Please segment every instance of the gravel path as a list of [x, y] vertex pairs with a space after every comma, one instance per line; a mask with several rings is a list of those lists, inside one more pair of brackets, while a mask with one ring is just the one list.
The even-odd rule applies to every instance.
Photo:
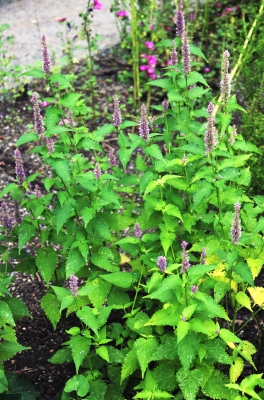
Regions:
[[[57, 22], [56, 18], [66, 18], [78, 27], [76, 31], [71, 31], [72, 38], [80, 30], [81, 26], [82, 20], [79, 16], [79, 12], [84, 12], [87, 4], [87, 0], [19, 0], [0, 0], [0, 24], [7, 23], [11, 26], [5, 31], [8, 36], [14, 35], [15, 39], [15, 44], [9, 47], [10, 54], [15, 55], [15, 63], [21, 65], [31, 65], [37, 60], [41, 60], [41, 51], [40, 38], [42, 34], [46, 35], [48, 47], [54, 51], [54, 54], [57, 59], [62, 56], [62, 43], [58, 33], [64, 31], [64, 26]], [[110, 7], [113, 0], [100, 0], [103, 6], [103, 10], [94, 10], [94, 15], [92, 27], [92, 31], [103, 36], [103, 40], [99, 44], [100, 50], [111, 47], [119, 42], [119, 37], [115, 22], [114, 14], [110, 12]], [[79, 50], [76, 54], [77, 58], [83, 57], [85, 50]]]

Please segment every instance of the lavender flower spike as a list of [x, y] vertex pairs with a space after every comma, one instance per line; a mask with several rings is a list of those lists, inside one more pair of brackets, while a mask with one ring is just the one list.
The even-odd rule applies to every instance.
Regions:
[[69, 286], [71, 293], [73, 297], [77, 297], [78, 295], [78, 279], [73, 273], [71, 276], [70, 274], [69, 282]]
[[34, 92], [32, 96], [31, 100], [33, 104], [33, 108], [34, 122], [35, 130], [38, 136], [41, 138], [42, 134], [44, 131], [45, 130], [43, 121], [42, 117], [40, 113], [40, 110], [38, 102], [38, 97], [36, 92]]
[[205, 264], [206, 262], [206, 250], [203, 246], [200, 260], [200, 264]]
[[183, 250], [181, 254], [182, 261], [181, 266], [182, 264], [181, 271], [183, 273], [185, 273], [191, 266], [189, 260], [188, 251], [186, 250], [188, 243], [184, 241], [181, 244], [181, 246]]
[[207, 120], [205, 135], [204, 139], [205, 145], [205, 153], [207, 157], [209, 154], [216, 146], [218, 142], [217, 139], [217, 131], [214, 125], [215, 121], [213, 117], [214, 105], [212, 102], [210, 102], [207, 109], [209, 116]]
[[183, 72], [184, 70], [185, 77], [191, 72], [191, 68], [190, 63], [191, 63], [190, 56], [190, 49], [188, 37], [186, 31], [184, 31], [182, 35], [182, 48], [183, 66]]
[[221, 93], [221, 94], [224, 104], [226, 104], [230, 96], [231, 90], [230, 80], [229, 67], [229, 61], [230, 53], [227, 51], [229, 50], [225, 50], [223, 54], [222, 69], [222, 78], [220, 83]]
[[42, 54], [43, 68], [42, 68], [44, 73], [45, 73], [47, 79], [50, 75], [50, 71], [51, 65], [50, 59], [46, 42], [46, 39], [45, 35], [42, 35], [41, 39], [42, 45]]
[[182, 0], [178, 0], [178, 6], [176, 14], [176, 33], [181, 39], [183, 34], [183, 33], [185, 30], [185, 20], [184, 15], [182, 11], [183, 6], [182, 5]]
[[147, 116], [147, 109], [145, 104], [142, 104], [141, 109], [141, 116], [139, 124], [139, 135], [144, 139], [142, 140], [147, 141], [149, 136], [149, 128]]
[[51, 155], [54, 151], [54, 140], [51, 138], [45, 138], [46, 146], [47, 144], [49, 154]]
[[178, 64], [178, 55], [176, 49], [176, 44], [174, 40], [172, 40], [172, 51], [170, 53], [170, 63], [171, 65], [175, 65]]
[[10, 231], [12, 228], [12, 220], [8, 212], [7, 204], [4, 202], [1, 203], [2, 212], [1, 223], [4, 228], [6, 228], [7, 231]]
[[19, 186], [20, 185], [26, 180], [26, 176], [24, 170], [23, 162], [20, 151], [17, 148], [14, 152], [15, 164], [15, 169], [16, 175], [18, 182]]
[[108, 153], [108, 161], [111, 167], [113, 167], [117, 165], [117, 159], [116, 161], [115, 150], [112, 148], [111, 147]]
[[116, 94], [114, 97], [114, 110], [113, 117], [114, 125], [115, 127], [119, 127], [121, 125], [122, 121], [121, 112], [120, 113], [119, 103], [119, 99], [118, 101]]
[[159, 268], [162, 272], [165, 272], [167, 266], [167, 262], [166, 257], [162, 256], [159, 256], [157, 260], [157, 264]]
[[231, 229], [231, 234], [232, 242], [236, 245], [238, 245], [239, 238], [241, 237], [241, 222], [239, 218], [240, 216], [240, 207], [241, 207], [239, 202], [236, 202], [234, 206], [234, 217]]
[[143, 233], [138, 222], [136, 222], [134, 227], [134, 231], [133, 231], [135, 239], [136, 238], [141, 238]]
[[101, 169], [98, 163], [97, 162], [94, 170], [94, 175], [97, 180], [99, 180], [101, 176], [102, 172], [101, 174]]

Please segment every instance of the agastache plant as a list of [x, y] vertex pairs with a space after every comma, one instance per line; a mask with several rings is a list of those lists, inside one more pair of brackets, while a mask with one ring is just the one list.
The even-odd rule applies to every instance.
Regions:
[[184, 15], [182, 10], [183, 6], [182, 4], [182, 0], [179, 0], [178, 2], [178, 6], [176, 14], [176, 32], [178, 36], [178, 37], [182, 38], [183, 34], [185, 31], [185, 20]]
[[115, 127], [117, 128], [121, 125], [122, 121], [121, 113], [119, 105], [119, 101], [116, 95], [114, 97], [114, 105], [113, 122]]
[[1, 223], [4, 228], [6, 228], [7, 231], [11, 231], [13, 225], [12, 220], [9, 214], [7, 204], [4, 202], [1, 203], [2, 214], [1, 219]]
[[188, 270], [191, 266], [189, 261], [189, 257], [188, 253], [187, 248], [188, 243], [184, 241], [181, 244], [182, 251], [181, 256], [181, 272], [184, 273], [188, 271]]
[[149, 127], [147, 115], [147, 108], [145, 104], [143, 103], [141, 106], [141, 116], [139, 124], [139, 134], [145, 142], [146, 140], [147, 142], [149, 135], [149, 131], [150, 133]]
[[209, 116], [207, 120], [205, 135], [204, 139], [205, 145], [205, 154], [208, 156], [216, 146], [218, 142], [217, 139], [217, 131], [214, 124], [215, 124], [215, 120], [213, 116], [214, 108], [214, 103], [210, 102], [207, 109]]
[[229, 60], [230, 54], [228, 50], [225, 50], [223, 54], [222, 67], [222, 76], [220, 84], [221, 92], [222, 99], [225, 106], [230, 96], [231, 90], [230, 78], [229, 69]]
[[190, 50], [189, 41], [186, 30], [184, 31], [182, 35], [182, 50], [183, 66], [183, 70], [186, 78], [191, 71], [191, 67]]
[[157, 260], [157, 266], [159, 267], [160, 271], [164, 273], [166, 269], [167, 265], [167, 262], [166, 257], [162, 256], [159, 256]]
[[36, 92], [35, 91], [32, 95], [32, 99], [31, 100], [33, 104], [34, 125], [35, 129], [35, 130], [40, 140], [42, 137], [42, 135], [45, 129], [44, 126], [43, 119], [40, 113], [40, 110], [38, 101], [38, 97]]
[[42, 46], [42, 59], [43, 65], [42, 69], [45, 74], [46, 78], [49, 78], [50, 75], [51, 63], [47, 46], [46, 41], [46, 36], [44, 35], [43, 34], [41, 38]]
[[73, 297], [77, 297], [78, 295], [78, 277], [77, 277], [73, 274], [71, 274], [69, 280], [69, 286], [71, 293]]
[[14, 152], [15, 164], [15, 169], [17, 180], [19, 185], [21, 185], [26, 179], [22, 157], [20, 152], [17, 148]]
[[240, 209], [241, 207], [239, 202], [236, 202], [234, 206], [234, 217], [231, 229], [231, 234], [232, 242], [236, 245], [238, 245], [238, 242], [241, 236], [241, 228], [240, 213]]

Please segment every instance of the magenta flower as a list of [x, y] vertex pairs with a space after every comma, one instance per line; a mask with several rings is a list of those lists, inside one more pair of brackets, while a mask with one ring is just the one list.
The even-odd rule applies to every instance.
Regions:
[[51, 102], [44, 101], [39, 104], [43, 107], [47, 107], [50, 103]]
[[102, 5], [99, 1], [100, 0], [94, 0], [94, 2], [93, 9], [96, 10], [102, 10], [103, 6]]
[[125, 10], [121, 10], [116, 12], [117, 17], [123, 18], [127, 18], [128, 16], [127, 12]]
[[150, 30], [154, 30], [154, 25], [149, 25]]
[[153, 67], [148, 67], [147, 70], [147, 72], [149, 75], [154, 74], [155, 71]]
[[210, 72], [210, 68], [208, 67], [206, 67], [205, 70], [206, 73], [209, 73]]
[[141, 65], [140, 67], [139, 65], [139, 69], [142, 71], [144, 71], [148, 69], [148, 65]]
[[62, 23], [66, 21], [68, 19], [66, 18], [57, 18], [57, 22]]
[[170, 27], [165, 27], [166, 32], [167, 31], [171, 31], [173, 29]]
[[189, 16], [190, 20], [193, 20], [194, 18], [194, 14], [192, 13], [191, 12]]
[[221, 3], [217, 3], [217, 7], [219, 8], [223, 6], [222, 5]]
[[149, 41], [147, 41], [146, 40], [145, 45], [147, 49], [155, 50], [155, 46], [153, 42]]
[[155, 67], [157, 63], [157, 57], [154, 55], [147, 55], [145, 56], [149, 65], [150, 66]]
[[153, 80], [155, 80], [157, 76], [156, 75], [155, 73], [148, 75], [149, 78]]

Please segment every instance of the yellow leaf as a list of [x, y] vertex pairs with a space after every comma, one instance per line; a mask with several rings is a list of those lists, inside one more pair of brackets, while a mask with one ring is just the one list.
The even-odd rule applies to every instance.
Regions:
[[263, 260], [258, 258], [259, 259], [248, 258], [247, 261], [247, 263], [251, 271], [254, 280], [257, 276], [258, 276], [260, 272], [263, 265]]
[[249, 287], [248, 290], [251, 296], [254, 301], [259, 307], [264, 308], [264, 288], [262, 287]]
[[237, 293], [235, 297], [237, 302], [241, 305], [245, 307], [251, 311], [252, 311], [250, 298], [243, 292], [241, 292], [241, 291]]
[[122, 265], [126, 263], [129, 263], [131, 261], [129, 257], [124, 253], [122, 253], [120, 254], [121, 262], [120, 260], [120, 265]]
[[234, 362], [234, 363], [230, 368], [229, 374], [230, 376], [230, 381], [231, 383], [235, 383], [241, 374], [243, 370], [244, 366], [244, 361], [239, 357], [237, 357]]

